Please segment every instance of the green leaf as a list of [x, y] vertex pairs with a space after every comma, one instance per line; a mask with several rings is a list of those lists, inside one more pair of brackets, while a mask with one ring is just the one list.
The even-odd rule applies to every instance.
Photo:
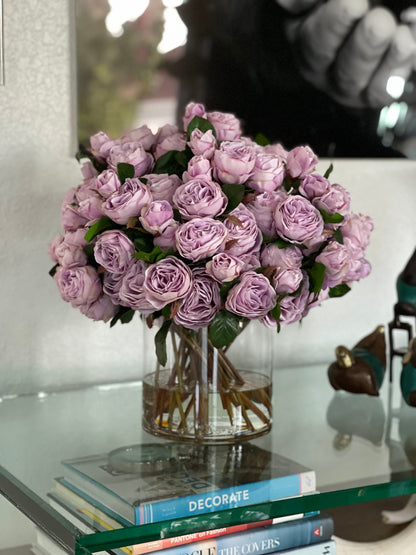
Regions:
[[220, 293], [221, 299], [225, 301], [226, 297], [227, 297], [228, 293], [233, 286], [238, 282], [238, 278], [228, 282], [223, 282], [220, 288]]
[[177, 155], [180, 151], [176, 150], [172, 150], [167, 152], [161, 156], [156, 160], [154, 168], [152, 173], [161, 174], [168, 174], [170, 175], [175, 174], [181, 176], [186, 167], [181, 163], [177, 159]]
[[85, 239], [88, 243], [95, 237], [102, 232], [106, 230], [119, 228], [119, 225], [112, 220], [108, 216], [104, 216], [101, 218], [91, 226], [85, 235]]
[[333, 237], [338, 243], [343, 244], [343, 237], [342, 232], [340, 228], [339, 228], [334, 231]]
[[325, 224], [337, 224], [341, 223], [344, 219], [344, 216], [337, 212], [333, 213], [335, 214], [330, 214], [323, 209], [318, 209], [321, 214]]
[[227, 209], [226, 207], [225, 213], [228, 213], [235, 209], [241, 202], [245, 194], [245, 188], [244, 184], [232, 184], [224, 183], [222, 185], [222, 189], [225, 195], [227, 196], [228, 200]]
[[270, 315], [274, 318], [277, 324], [277, 331], [279, 334], [281, 327], [279, 321], [281, 314], [281, 307], [279, 303], [277, 303], [275, 307], [270, 311]]
[[229, 345], [236, 338], [240, 331], [239, 324], [240, 318], [236, 315], [227, 311], [221, 311], [216, 314], [209, 328], [209, 338], [212, 344], [217, 348], [221, 348]]
[[[150, 234], [146, 234], [136, 235], [132, 237], [127, 233], [125, 234], [132, 240], [135, 247], [138, 252], [143, 252], [150, 253], [154, 248], [153, 242], [153, 238]], [[126, 232], [128, 231], [130, 230], [126, 230]]]
[[123, 184], [127, 178], [133, 178], [135, 174], [135, 169], [133, 165], [131, 164], [122, 162], [117, 164], [117, 172], [120, 182]]
[[50, 270], [48, 273], [52, 278], [55, 274], [59, 265], [57, 262]]
[[329, 289], [329, 297], [333, 298], [337, 297], [341, 297], [348, 293], [351, 289], [346, 283], [343, 283]]
[[323, 263], [315, 262], [311, 268], [307, 270], [310, 279], [310, 283], [309, 288], [310, 292], [317, 294], [321, 291], [324, 279], [326, 266]]
[[143, 251], [135, 252], [132, 257], [145, 261], [143, 262], [151, 263], [151, 264], [161, 260], [174, 253], [175, 252], [172, 248], [167, 251], [163, 251], [159, 246], [155, 246], [152, 251], [148, 252]]
[[198, 129], [204, 133], [210, 130], [213, 132], [214, 137], [216, 137], [216, 131], [214, 126], [206, 119], [199, 116], [195, 116], [188, 125], [187, 130], [187, 139], [189, 142], [191, 134], [193, 130]]
[[329, 177], [333, 170], [333, 165], [332, 162], [324, 174], [325, 179], [326, 178], [330, 178]]
[[254, 138], [254, 140], [258, 145], [262, 146], [266, 146], [270, 144], [270, 142], [268, 138], [263, 134], [262, 133], [258, 133]]
[[110, 322], [110, 327], [112, 327], [119, 321], [123, 324], [129, 323], [132, 319], [134, 315], [135, 311], [133, 309], [126, 307], [120, 307], [119, 311], [117, 313], [112, 319]]
[[172, 324], [172, 320], [165, 320], [164, 322], [156, 334], [154, 339], [155, 343], [155, 350], [157, 358], [161, 366], [165, 366], [167, 362], [167, 355], [166, 340], [169, 329], [171, 324]]

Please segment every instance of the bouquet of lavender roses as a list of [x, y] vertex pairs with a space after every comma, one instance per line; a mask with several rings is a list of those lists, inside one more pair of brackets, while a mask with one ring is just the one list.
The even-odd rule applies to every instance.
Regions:
[[[343, 295], [349, 291], [351, 283], [368, 275], [371, 268], [364, 255], [373, 226], [370, 217], [351, 212], [349, 194], [342, 186], [329, 181], [331, 166], [323, 176], [316, 171], [317, 157], [307, 145], [287, 151], [279, 144], [268, 144], [262, 135], [253, 140], [242, 135], [240, 121], [232, 114], [206, 111], [203, 105], [191, 102], [186, 108], [183, 120], [185, 132], [166, 124], [154, 135], [146, 125], [113, 140], [101, 131], [90, 138], [90, 149], [81, 148], [78, 159], [87, 159], [82, 166], [83, 182], [65, 195], [60, 218], [66, 234], [57, 236], [49, 246], [50, 256], [56, 264], [51, 271], [63, 299], [92, 319], [126, 323], [139, 311], [150, 327], [157, 318], [159, 330], [155, 338], [158, 360], [162, 366], [166, 364], [166, 340], [170, 329], [181, 335], [175, 348], [178, 359], [189, 361], [194, 334], [202, 328], [207, 330], [210, 344], [222, 353], [225, 380], [239, 381], [239, 374], [223, 353], [252, 318], [277, 331], [283, 325], [302, 320], [310, 310], [326, 299]], [[175, 363], [174, 373], [177, 380], [180, 365]], [[157, 401], [155, 413], [162, 410]]]

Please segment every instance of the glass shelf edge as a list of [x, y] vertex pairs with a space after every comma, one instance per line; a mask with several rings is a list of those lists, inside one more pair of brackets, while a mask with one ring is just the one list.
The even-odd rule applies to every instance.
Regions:
[[[416, 479], [411, 479], [346, 489], [342, 490], [310, 494], [302, 496], [262, 503], [226, 511], [217, 512], [216, 515], [229, 513], [225, 521], [218, 521], [218, 527], [229, 526], [252, 521], [253, 519], [246, 515], [247, 509], [266, 515], [265, 518], [272, 518], [299, 513], [305, 513], [317, 510], [324, 510], [335, 506], [347, 505], [416, 493]], [[160, 529], [166, 522], [158, 522], [149, 524], [86, 535], [78, 538], [79, 545], [88, 549], [92, 552], [137, 544], [160, 539]], [[206, 530], [206, 518], [214, 513], [174, 520], [178, 525], [173, 536]], [[184, 521], [181, 527], [180, 521]], [[78, 555], [82, 555], [81, 550]]]

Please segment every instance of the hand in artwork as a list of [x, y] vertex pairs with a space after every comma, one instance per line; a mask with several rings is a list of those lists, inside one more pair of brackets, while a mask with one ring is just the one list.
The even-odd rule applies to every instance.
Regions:
[[391, 11], [381, 6], [370, 7], [368, 0], [329, 0], [323, 3], [316, 0], [276, 0], [279, 4], [294, 16], [287, 20], [287, 35], [298, 54], [300, 70], [305, 79], [319, 89], [324, 91], [342, 105], [353, 107], [379, 107], [391, 103], [392, 99], [386, 89], [387, 80], [393, 75], [407, 79], [416, 63], [416, 37], [409, 22], [399, 24]]

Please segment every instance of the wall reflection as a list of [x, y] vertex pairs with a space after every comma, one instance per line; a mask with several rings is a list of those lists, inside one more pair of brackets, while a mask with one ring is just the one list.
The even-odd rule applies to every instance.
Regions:
[[354, 13], [348, 0], [329, 0], [324, 3], [311, 0], [170, 0], [77, 0], [79, 137], [84, 144], [91, 134], [103, 129], [111, 136], [119, 136], [127, 130], [145, 123], [155, 131], [160, 125], [176, 122], [176, 115], [189, 100], [204, 102], [209, 110], [231, 111], [242, 119], [245, 133], [251, 135], [261, 132], [273, 141], [281, 141], [287, 148], [307, 143], [321, 156], [350, 157], [416, 157], [416, 8], [411, 5], [413, 0], [393, 3], [390, 11], [379, 6]]

